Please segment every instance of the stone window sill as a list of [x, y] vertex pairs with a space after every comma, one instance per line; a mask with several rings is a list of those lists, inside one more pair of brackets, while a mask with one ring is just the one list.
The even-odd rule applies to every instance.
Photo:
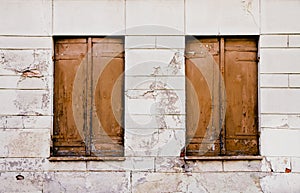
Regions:
[[208, 160], [214, 161], [219, 160], [223, 161], [221, 160], [262, 160], [263, 158], [263, 156], [187, 156], [183, 158], [188, 161], [191, 160], [197, 160], [202, 161], [200, 160], [206, 161], [210, 161]]
[[51, 161], [124, 161], [125, 159], [125, 157], [49, 157], [48, 160]]

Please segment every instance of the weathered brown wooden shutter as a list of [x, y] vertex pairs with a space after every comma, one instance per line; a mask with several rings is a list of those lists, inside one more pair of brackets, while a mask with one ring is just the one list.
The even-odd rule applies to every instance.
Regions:
[[[188, 81], [186, 85], [187, 91], [187, 125], [187, 142], [190, 142], [187, 145], [187, 155], [193, 156], [202, 155], [211, 156], [218, 155], [220, 151], [220, 140], [211, 140], [205, 136], [209, 126], [209, 122], [211, 121], [212, 105], [212, 100], [210, 94], [209, 87], [206, 79], [200, 70], [192, 61], [192, 59], [196, 59], [203, 65], [213, 65], [209, 59], [207, 58], [210, 53], [216, 62], [219, 63], [220, 54], [219, 53], [219, 40], [216, 38], [202, 38], [200, 41], [195, 39], [188, 39], [186, 48], [187, 52], [186, 63], [186, 74]], [[197, 108], [193, 105], [195, 105], [194, 99], [192, 100], [191, 94], [194, 90], [196, 93], [199, 107]], [[200, 110], [197, 127], [194, 122], [197, 118], [193, 116], [193, 110]], [[200, 144], [209, 148], [201, 148]], [[203, 49], [207, 49], [208, 52], [204, 52]]]
[[53, 155], [58, 156], [63, 156], [67, 155], [74, 156], [123, 156], [123, 130], [122, 126], [123, 116], [123, 101], [122, 97], [123, 79], [124, 63], [123, 46], [123, 38], [57, 38], [55, 41], [55, 56], [54, 79], [54, 121], [53, 144]]
[[225, 129], [226, 135], [225, 141], [226, 155], [258, 155], [258, 129], [257, 114], [258, 116], [257, 99], [258, 81], [257, 77], [258, 73], [257, 62], [257, 38], [225, 38], [225, 81], [227, 97], [226, 118], [225, 122], [226, 126]]
[[[191, 156], [243, 155], [258, 155], [257, 104], [257, 37], [235, 38], [225, 37], [227, 38], [209, 38], [187, 39], [186, 50], [187, 102], [187, 140], [186, 155]], [[200, 65], [213, 65], [205, 54], [210, 54], [219, 68], [225, 82], [226, 98], [226, 108], [225, 121], [221, 127], [214, 130], [217, 137], [212, 140], [204, 136], [209, 129], [208, 126], [210, 120], [216, 118], [221, 118], [212, 114], [212, 96], [210, 94], [207, 80], [193, 62], [192, 60], [196, 58]], [[193, 100], [193, 88], [196, 93], [199, 107], [195, 108]], [[195, 113], [192, 111], [199, 109], [199, 117], [198, 125], [195, 127]], [[216, 77], [211, 77], [216, 81], [221, 81]], [[201, 143], [203, 147], [209, 147], [206, 149], [200, 148]], [[206, 51], [202, 52], [204, 47]]]

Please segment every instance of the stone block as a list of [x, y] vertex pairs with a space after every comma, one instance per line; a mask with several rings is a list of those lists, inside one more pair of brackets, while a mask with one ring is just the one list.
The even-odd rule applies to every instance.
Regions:
[[53, 17], [53, 34], [57, 35], [117, 35], [124, 34], [125, 24], [125, 17], [124, 8], [125, 4], [123, 0], [108, 0], [96, 1], [92, 0], [78, 1], [70, 1], [58, 0], [54, 2]]
[[261, 155], [266, 156], [300, 156], [300, 151], [298, 147], [300, 147], [300, 130], [296, 130], [276, 129], [271, 129], [263, 128], [261, 132]]
[[128, 156], [179, 156], [181, 151], [185, 144], [185, 131], [180, 130], [164, 129], [127, 129], [125, 133], [125, 155]]
[[155, 160], [155, 170], [156, 172], [173, 173], [180, 173], [184, 171], [185, 167], [185, 161], [180, 157], [156, 157]]
[[48, 161], [46, 158], [6, 158], [6, 170], [9, 172], [34, 172], [32, 171], [39, 172], [37, 171], [41, 172], [45, 171], [47, 169]]
[[43, 192], [49, 193], [56, 192], [125, 192], [123, 193], [129, 192], [130, 184], [130, 177], [129, 173], [125, 172], [55, 172], [47, 173], [43, 189]]
[[150, 50], [142, 49], [138, 50], [134, 49], [135, 50], [127, 50], [125, 53], [126, 62], [125, 60], [125, 76], [152, 76], [154, 77], [159, 76], [184, 76], [184, 57], [183, 50], [174, 50], [160, 49]]
[[270, 163], [271, 169], [272, 172], [276, 172], [277, 173], [281, 172], [282, 173], [286, 172], [286, 169], [291, 169], [289, 170], [293, 169], [291, 167], [291, 159], [288, 157], [284, 157], [280, 156], [282, 157], [266, 157], [266, 160]]
[[3, 36], [1, 37], [0, 38], [0, 49], [51, 49], [53, 41], [51, 37], [15, 37]]
[[300, 179], [300, 174], [272, 174], [274, 175], [269, 175], [264, 177], [261, 179], [260, 180], [260, 185], [263, 192], [270, 193], [284, 193], [282, 192], [291, 193], [297, 193], [300, 191], [300, 187], [299, 183]]
[[50, 172], [45, 174], [45, 181], [43, 187], [43, 192], [49, 193], [56, 192], [88, 192], [87, 184], [87, 177], [88, 173], [86, 172]]
[[45, 90], [49, 89], [49, 84], [52, 84], [53, 80], [52, 81], [52, 77], [34, 77], [16, 76], [0, 76], [0, 89], [29, 89], [34, 90], [32, 89], [37, 89], [41, 90], [41, 89]]
[[211, 173], [191, 173], [188, 177], [188, 183], [186, 192], [203, 192], [207, 193], [214, 192], [224, 192], [228, 193], [235, 192], [251, 193], [258, 192], [262, 193], [259, 183], [260, 178], [264, 176], [264, 174], [257, 172], [228, 172], [218, 173], [213, 172]]
[[289, 77], [289, 87], [295, 87], [299, 88], [300, 86], [300, 74], [290, 74]]
[[129, 90], [125, 91], [125, 102], [126, 104], [125, 113], [129, 115], [175, 115], [173, 114], [180, 115], [185, 114], [185, 94], [183, 90], [154, 90], [151, 89], [147, 90]]
[[299, 73], [300, 71], [300, 67], [299, 63], [300, 59], [300, 49], [296, 49], [293, 48], [289, 49], [261, 49], [260, 54], [260, 72], [263, 73]]
[[174, 49], [184, 49], [185, 47], [185, 37], [183, 36], [157, 36], [156, 39], [156, 46], [157, 48]]
[[259, 0], [249, 1], [221, 1], [213, 0], [208, 2], [203, 0], [186, 0], [186, 30], [187, 34], [196, 35], [235, 35], [240, 34], [259, 34]]
[[36, 130], [16, 130], [12, 129], [8, 130], [2, 130], [1, 128], [0, 133], [0, 157], [28, 157], [26, 158], [35, 157], [49, 157], [50, 151], [50, 131], [48, 130], [34, 129]]
[[138, 173], [132, 173], [132, 193], [140, 193], [145, 192], [146, 189], [148, 193], [167, 192], [188, 192], [186, 191], [187, 181], [187, 177], [185, 174], [181, 173], [150, 173], [140, 172]]
[[153, 76], [126, 76], [125, 79], [125, 90], [142, 90], [151, 89], [151, 85], [160, 84], [162, 84], [164, 88], [168, 89], [169, 91], [170, 89], [177, 90], [184, 90], [185, 88], [185, 77], [183, 76], [175, 76], [171, 77], [167, 76], [168, 77], [161, 76], [157, 77]]
[[189, 172], [195, 173], [204, 172], [222, 172], [223, 170], [223, 165], [222, 161], [189, 161], [188, 160], [187, 165], [185, 170]]
[[5, 115], [51, 115], [51, 110], [52, 100], [50, 92], [45, 90], [34, 90], [36, 91], [28, 90], [0, 90], [0, 100], [1, 100], [3, 104], [1, 110], [0, 109], [0, 114]]
[[300, 47], [300, 35], [289, 35], [289, 47]]
[[52, 121], [52, 116], [0, 116], [0, 129], [52, 129], [53, 122]]
[[0, 158], [0, 173], [7, 171], [6, 170], [6, 160], [4, 158]]
[[126, 34], [129, 35], [173, 35], [184, 34], [184, 1], [179, 0], [159, 1], [161, 0], [146, 1], [126, 0]]
[[291, 160], [291, 164], [292, 172], [300, 173], [300, 157], [292, 157]]
[[288, 122], [289, 128], [294, 129], [300, 129], [300, 116], [298, 115], [288, 115]]
[[[129, 193], [130, 191], [130, 173], [128, 172], [95, 172], [91, 173], [88, 173], [86, 180], [86, 185], [88, 192], [118, 192]], [[103, 179], [107, 179], [108, 180], [103, 180]]]
[[128, 99], [126, 96], [125, 100], [126, 108], [125, 106], [126, 118], [127, 120], [131, 115], [136, 114], [142, 114], [147, 115], [156, 114], [158, 113], [156, 109], [157, 109], [157, 104], [156, 104], [154, 99]]
[[300, 116], [296, 115], [283, 115], [269, 114], [265, 114], [261, 115], [261, 127], [275, 128], [296, 129], [300, 129]]
[[86, 162], [82, 161], [66, 161], [68, 162], [59, 161], [55, 162], [57, 161], [49, 162], [47, 159], [47, 165], [46, 163], [45, 170], [48, 171], [56, 171], [60, 172], [65, 171], [71, 172], [78, 171], [86, 171], [87, 167], [86, 166]]
[[264, 114], [262, 114], [261, 117], [260, 121], [261, 127], [278, 128], [288, 128], [289, 126], [288, 115]]
[[300, 111], [300, 102], [299, 104], [300, 89], [261, 89], [261, 113], [299, 113]]
[[[260, 0], [244, 0], [242, 1], [216, 1], [218, 2], [214, 5], [219, 8], [219, 11], [214, 11], [213, 14], [218, 14], [217, 18], [219, 23], [219, 34], [224, 35], [243, 35], [241, 34], [253, 35], [253, 34], [257, 35], [260, 33], [259, 30], [260, 25], [259, 16], [259, 8]], [[212, 16], [212, 18], [216, 18], [216, 16]]]
[[260, 77], [260, 87], [288, 87], [289, 85], [289, 75], [285, 74], [261, 74]]
[[223, 163], [224, 167], [224, 171], [237, 171], [235, 172], [245, 171], [250, 172], [248, 171], [255, 172], [260, 172], [261, 170], [261, 161], [259, 160], [244, 160], [240, 161], [234, 160], [236, 161], [224, 161]]
[[260, 38], [260, 42], [259, 40], [260, 46], [261, 48], [276, 47], [287, 47], [288, 45], [288, 35], [261, 35]]
[[127, 114], [126, 117], [125, 123], [125, 127], [129, 129], [141, 129], [141, 128], [145, 129], [149, 128], [150, 129], [156, 128], [175, 129], [185, 129], [185, 115], [153, 115], [155, 114], [149, 115], [137, 115]]
[[159, 139], [158, 144], [158, 156], [180, 156], [181, 152], [181, 151], [185, 146], [185, 130], [165, 129], [159, 129], [159, 133], [158, 138]]
[[52, 10], [52, 0], [46, 0], [42, 1], [38, 0], [30, 0], [26, 1], [20, 0], [14, 0], [12, 1], [1, 1], [2, 6], [0, 8], [0, 18], [2, 18], [0, 22], [0, 35], [31, 35], [31, 36], [35, 35], [46, 36], [51, 34]]
[[123, 161], [107, 161], [103, 162], [95, 161], [91, 161], [87, 162], [87, 170], [96, 171], [154, 171], [154, 157], [125, 157], [127, 158]]
[[[298, 21], [298, 19], [300, 15], [299, 9], [300, 3], [299, 1], [291, 1], [279, 0], [275, 1], [271, 0], [262, 0], [261, 3], [261, 33], [267, 34], [290, 33], [296, 33], [300, 31], [300, 25]], [[277, 14], [279, 13], [285, 13], [283, 14]]]
[[[42, 193], [43, 191], [43, 185], [45, 174], [42, 172], [4, 172], [6, 173], [1, 173], [0, 180], [0, 184], [1, 184], [0, 188], [0, 192], [3, 193], [12, 193], [23, 192]], [[20, 175], [24, 177], [24, 179], [17, 180], [16, 176]]]
[[159, 137], [158, 139], [159, 134], [158, 129], [126, 129], [125, 132], [125, 138], [124, 136], [125, 144], [125, 156], [156, 156], [158, 153]]
[[219, 1], [215, 0], [206, 1], [204, 0], [186, 0], [186, 5], [185, 9], [186, 17], [186, 33], [190, 35], [217, 35], [219, 32], [219, 17], [220, 17], [218, 12], [216, 12], [216, 7], [220, 7], [218, 5]]
[[261, 171], [264, 172], [272, 172], [272, 167], [270, 161], [269, 162], [265, 156], [261, 161]]
[[249, 193], [258, 192], [262, 192], [259, 185], [259, 179], [265, 175], [254, 172], [234, 173], [236, 172], [218, 173], [190, 173], [186, 174], [182, 173], [132, 173], [132, 192], [143, 192], [147, 189], [147, 192], [209, 192], [245, 192]]
[[126, 36], [125, 39], [125, 49], [129, 49], [144, 48], [155, 48], [156, 46], [156, 37], [154, 36]]
[[0, 75], [22, 75], [26, 76], [26, 73], [31, 72], [33, 72], [37, 75], [34, 77], [38, 77], [48, 75], [52, 75], [53, 73], [52, 58], [52, 51], [50, 50], [0, 50]]

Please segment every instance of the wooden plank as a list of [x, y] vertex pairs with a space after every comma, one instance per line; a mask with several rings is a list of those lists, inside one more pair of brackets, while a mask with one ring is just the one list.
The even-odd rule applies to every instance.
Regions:
[[92, 128], [92, 111], [93, 91], [93, 82], [92, 77], [93, 69], [92, 50], [92, 38], [90, 37], [89, 36], [87, 45], [88, 49], [87, 58], [86, 83], [87, 92], [86, 99], [86, 120], [85, 129], [84, 133], [85, 133], [86, 152], [86, 156], [90, 156], [92, 147], [91, 148]]
[[[76, 156], [81, 155], [85, 155], [85, 143], [83, 133], [81, 132], [82, 128], [78, 128], [75, 122], [75, 118], [84, 120], [83, 114], [85, 107], [85, 97], [86, 90], [85, 85], [81, 85], [85, 80], [85, 66], [86, 60], [85, 56], [87, 52], [86, 38], [76, 38], [72, 39], [60, 39], [55, 44], [55, 52], [54, 83], [54, 121], [55, 119], [53, 142], [55, 156], [60, 155], [71, 155]], [[75, 107], [80, 109], [74, 111], [74, 106], [73, 95], [74, 93], [82, 95], [82, 99], [79, 106]], [[80, 85], [75, 85], [81, 87], [80, 92], [74, 90], [75, 82], [78, 81], [78, 76], [82, 80]]]
[[[214, 57], [219, 55], [219, 42], [217, 38], [206, 38], [196, 39], [192, 38], [194, 39], [189, 39], [187, 40], [186, 51], [186, 58], [202, 58], [207, 57], [208, 54], [210, 54]], [[218, 62], [217, 60], [216, 62]]]
[[[223, 100], [226, 96], [226, 94], [222, 87], [223, 86], [221, 81], [223, 80], [221, 79], [222, 77], [224, 82], [225, 80], [225, 43], [224, 37], [221, 37], [220, 40], [220, 68], [221, 76], [219, 80], [219, 88], [220, 96], [219, 101]], [[225, 139], [226, 141], [225, 134], [226, 136], [225, 124], [226, 126], [225, 120], [223, 123], [220, 123], [221, 128], [220, 139], [220, 153], [221, 155], [225, 155], [226, 153], [226, 144]], [[224, 112], [223, 113], [223, 108], [220, 112], [220, 119]], [[220, 122], [224, 121], [222, 120], [220, 120]]]
[[[218, 155], [220, 151], [220, 141], [218, 138], [216, 141], [208, 142], [201, 141], [208, 135], [217, 136], [220, 134], [218, 133], [213, 133], [218, 131], [213, 129], [214, 124], [214, 120], [212, 120], [215, 116], [212, 111], [213, 98], [210, 94], [210, 92], [207, 80], [208, 77], [204, 77], [198, 65], [200, 65], [207, 69], [212, 67], [208, 67], [208, 65], [213, 65], [210, 56], [214, 58], [215, 62], [219, 63], [219, 42], [217, 38], [205, 38], [198, 40], [193, 39], [187, 41], [187, 46], [186, 53], [190, 56], [186, 58], [186, 74], [187, 78], [186, 85], [186, 94], [187, 100], [186, 104], [187, 114], [187, 143], [186, 154], [189, 155], [207, 156]], [[196, 58], [200, 58], [199, 63], [195, 64], [191, 60]], [[209, 122], [213, 122], [211, 126], [209, 126]], [[198, 115], [195, 111], [200, 110]], [[199, 141], [195, 144], [192, 144], [196, 141]], [[196, 94], [196, 100], [194, 98]], [[197, 120], [198, 118], [198, 122], [194, 122]], [[212, 82], [215, 80], [211, 80]]]
[[[54, 73], [54, 94], [55, 92], [54, 99], [54, 138], [59, 135], [61, 139], [53, 141], [54, 148], [59, 148], [55, 151], [59, 154], [60, 141], [67, 141], [70, 143], [78, 141], [82, 141], [83, 142], [79, 132], [75, 123], [73, 114], [72, 97], [74, 82], [75, 77], [78, 69], [81, 62], [80, 60], [60, 60], [55, 62]], [[82, 147], [84, 147], [84, 143], [82, 143]], [[81, 152], [81, 149], [77, 150]]]
[[85, 44], [87, 43], [87, 38], [83, 37], [84, 38], [80, 37], [72, 37], [74, 38], [67, 37], [69, 38], [61, 37], [55, 37], [54, 39], [56, 44], [69, 44], [73, 43], [78, 44], [80, 43]]
[[61, 44], [63, 43], [57, 43], [55, 46], [55, 58], [56, 60], [65, 59], [71, 59], [69, 58], [75, 59], [79, 59], [85, 57], [85, 56], [87, 52], [87, 44], [85, 43], [67, 43]]
[[93, 44], [97, 43], [108, 44], [124, 44], [124, 37], [120, 36], [109, 36], [107, 37], [93, 37], [92, 40]]
[[[123, 121], [123, 90], [124, 80], [123, 73], [125, 68], [124, 63], [124, 59], [118, 58], [114, 58], [106, 60], [102, 57], [98, 55], [97, 57], [93, 57], [94, 65], [94, 72], [98, 72], [94, 76], [96, 84], [94, 94], [94, 107], [95, 111], [93, 123], [93, 139], [96, 143], [95, 144], [95, 150], [92, 150], [94, 154], [102, 150], [108, 145], [109, 149], [111, 149], [111, 152], [107, 151], [104, 155], [108, 156], [111, 154], [117, 154], [112, 152], [119, 149], [118, 153], [120, 157], [123, 155], [123, 151], [120, 150], [123, 149], [123, 129], [122, 125]], [[98, 50], [94, 50], [94, 52]], [[106, 142], [110, 141], [110, 143]]]
[[[258, 85], [257, 80], [257, 70], [256, 53], [251, 51], [247, 52], [245, 50], [241, 51], [232, 51], [229, 49], [225, 49], [225, 76], [227, 99], [226, 126], [226, 155], [258, 155], [258, 144], [257, 140], [258, 136], [257, 112], [257, 89]], [[257, 43], [255, 39], [244, 39], [245, 41], [227, 38], [225, 42], [225, 48], [230, 47], [237, 47], [239, 48], [245, 46], [248, 48], [254, 48], [249, 50], [253, 50], [257, 48]]]

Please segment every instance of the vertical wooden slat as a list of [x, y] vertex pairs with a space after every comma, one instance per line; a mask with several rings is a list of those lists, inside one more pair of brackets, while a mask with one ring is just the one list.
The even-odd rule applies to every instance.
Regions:
[[88, 38], [87, 39], [88, 48], [87, 55], [87, 73], [86, 78], [87, 76], [86, 83], [87, 92], [86, 105], [86, 121], [85, 132], [86, 150], [86, 156], [91, 155], [91, 147], [92, 121], [92, 111], [93, 91], [93, 84], [92, 77], [93, 69], [92, 50], [92, 38], [90, 37]]
[[[219, 78], [221, 81], [225, 81], [225, 75], [224, 77], [225, 71], [225, 42], [224, 37], [221, 37], [220, 40], [220, 72], [221, 72], [220, 76], [223, 76]], [[225, 144], [226, 146], [225, 139], [226, 141], [225, 134], [226, 136], [225, 123], [226, 125], [225, 120], [220, 119], [220, 124], [222, 128], [221, 127], [220, 140], [220, 153], [221, 155], [225, 155], [226, 151], [225, 148], [226, 150]], [[219, 83], [220, 101], [225, 98], [226, 94], [224, 90], [223, 92], [222, 86], [223, 86], [221, 82], [220, 81]], [[223, 109], [221, 109], [220, 114], [220, 118], [224, 112], [223, 113]], [[226, 101], [221, 101], [224, 102]], [[221, 79], [223, 78], [223, 80]], [[225, 103], [224, 105], [226, 105]]]

